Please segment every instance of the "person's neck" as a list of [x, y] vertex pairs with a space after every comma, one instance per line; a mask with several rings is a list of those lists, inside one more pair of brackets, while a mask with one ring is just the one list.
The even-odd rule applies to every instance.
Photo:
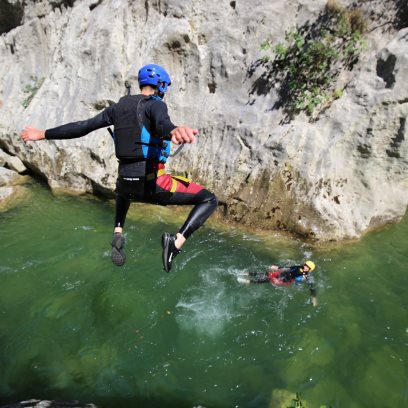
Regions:
[[145, 86], [147, 87], [143, 87], [141, 91], [141, 95], [146, 96], [150, 96], [155, 94], [155, 89], [151, 87]]

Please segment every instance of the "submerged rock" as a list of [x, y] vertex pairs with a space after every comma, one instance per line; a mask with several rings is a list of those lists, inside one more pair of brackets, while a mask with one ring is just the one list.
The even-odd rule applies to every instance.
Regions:
[[97, 406], [91, 403], [83, 404], [78, 401], [53, 401], [43, 400], [32, 399], [24, 401], [14, 404], [12, 404], [0, 407], [1, 408], [97, 408]]
[[22, 186], [4, 186], [0, 188], [0, 212], [7, 211], [15, 206], [18, 202], [26, 197], [29, 193], [28, 189]]
[[272, 392], [270, 401], [269, 408], [277, 408], [300, 407], [305, 407], [309, 406], [304, 399], [302, 399], [301, 395], [292, 393], [287, 390], [283, 389], [274, 389]]

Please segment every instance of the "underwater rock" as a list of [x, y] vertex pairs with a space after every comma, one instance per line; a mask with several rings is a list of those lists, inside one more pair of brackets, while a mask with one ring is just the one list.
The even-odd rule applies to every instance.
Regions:
[[7, 205], [10, 200], [16, 193], [16, 188], [14, 187], [0, 187], [0, 209], [7, 207]]
[[303, 400], [299, 394], [292, 393], [287, 390], [283, 389], [274, 389], [272, 392], [270, 401], [269, 408], [279, 408], [298, 407], [309, 406], [304, 399]]
[[29, 190], [22, 186], [4, 186], [0, 188], [0, 212], [6, 211], [15, 206], [20, 200], [25, 198], [29, 194]]
[[53, 401], [43, 400], [32, 399], [0, 407], [1, 408], [98, 408], [97, 406], [91, 403], [83, 404], [78, 401]]

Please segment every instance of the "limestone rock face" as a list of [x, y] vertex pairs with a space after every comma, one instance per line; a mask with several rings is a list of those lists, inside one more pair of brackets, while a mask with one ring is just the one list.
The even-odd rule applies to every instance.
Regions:
[[[2, 4], [12, 4], [14, 27], [1, 25], [0, 147], [19, 157], [30, 170], [46, 178], [51, 188], [79, 192], [95, 192], [110, 195], [114, 190], [117, 164], [110, 135], [104, 128], [80, 139], [23, 144], [18, 135], [25, 125], [47, 128], [93, 116], [125, 93], [124, 81], [129, 80], [137, 93], [137, 71], [140, 66], [153, 62], [165, 66], [173, 80], [166, 99], [173, 122], [198, 127], [200, 131], [199, 142], [195, 145], [185, 146], [181, 153], [169, 161], [169, 171], [191, 176], [217, 194], [227, 218], [243, 223], [273, 229], [283, 229], [320, 240], [336, 240], [359, 237], [368, 230], [399, 219], [404, 215], [408, 201], [408, 134], [406, 122], [408, 113], [408, 51], [407, 6], [396, 0], [357, 1], [368, 22], [367, 46], [353, 70], [345, 73], [341, 80], [347, 84], [343, 96], [335, 101], [313, 122], [302, 113], [289, 122], [282, 123], [283, 111], [274, 107], [278, 97], [276, 92], [252, 92], [255, 81], [262, 78], [260, 67], [254, 68], [254, 62], [262, 57], [260, 45], [267, 38], [283, 42], [286, 32], [317, 20], [326, 4], [326, 0], [260, 1], [189, 1], [175, 0], [144, 2], [126, 0], [38, 1], [5, 0]], [[337, 1], [344, 6], [351, 5], [351, 0]]]
[[[4, 211], [7, 210], [15, 204], [17, 200], [25, 195], [26, 190], [20, 185], [27, 181], [27, 176], [23, 176], [18, 174], [17, 172], [4, 167], [0, 167], [0, 211]], [[0, 149], [0, 164], [1, 164], [3, 156], [7, 156]]]
[[7, 169], [3, 167], [0, 167], [0, 187], [17, 184], [19, 179], [22, 178], [17, 173], [11, 170]]
[[18, 173], [23, 173], [27, 171], [27, 169], [22, 162], [17, 156], [13, 156], [9, 155], [0, 149], [0, 166], [6, 167]]

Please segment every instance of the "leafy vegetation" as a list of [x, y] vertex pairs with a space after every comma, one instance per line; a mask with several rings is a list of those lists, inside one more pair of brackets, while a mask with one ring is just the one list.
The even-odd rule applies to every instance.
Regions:
[[342, 7], [334, 0], [329, 0], [324, 13], [315, 25], [304, 27], [286, 34], [284, 42], [273, 45], [272, 40], [267, 40], [261, 44], [261, 49], [265, 54], [261, 59], [259, 65], [263, 65], [267, 69], [262, 81], [254, 86], [266, 85], [277, 90], [279, 98], [278, 108], [282, 106], [289, 118], [302, 111], [313, 117], [343, 95], [343, 88], [336, 88], [336, 81], [342, 70], [351, 69], [358, 60], [359, 55], [366, 45], [363, 34], [365, 30], [365, 23], [361, 12], [357, 9], [351, 10]]

